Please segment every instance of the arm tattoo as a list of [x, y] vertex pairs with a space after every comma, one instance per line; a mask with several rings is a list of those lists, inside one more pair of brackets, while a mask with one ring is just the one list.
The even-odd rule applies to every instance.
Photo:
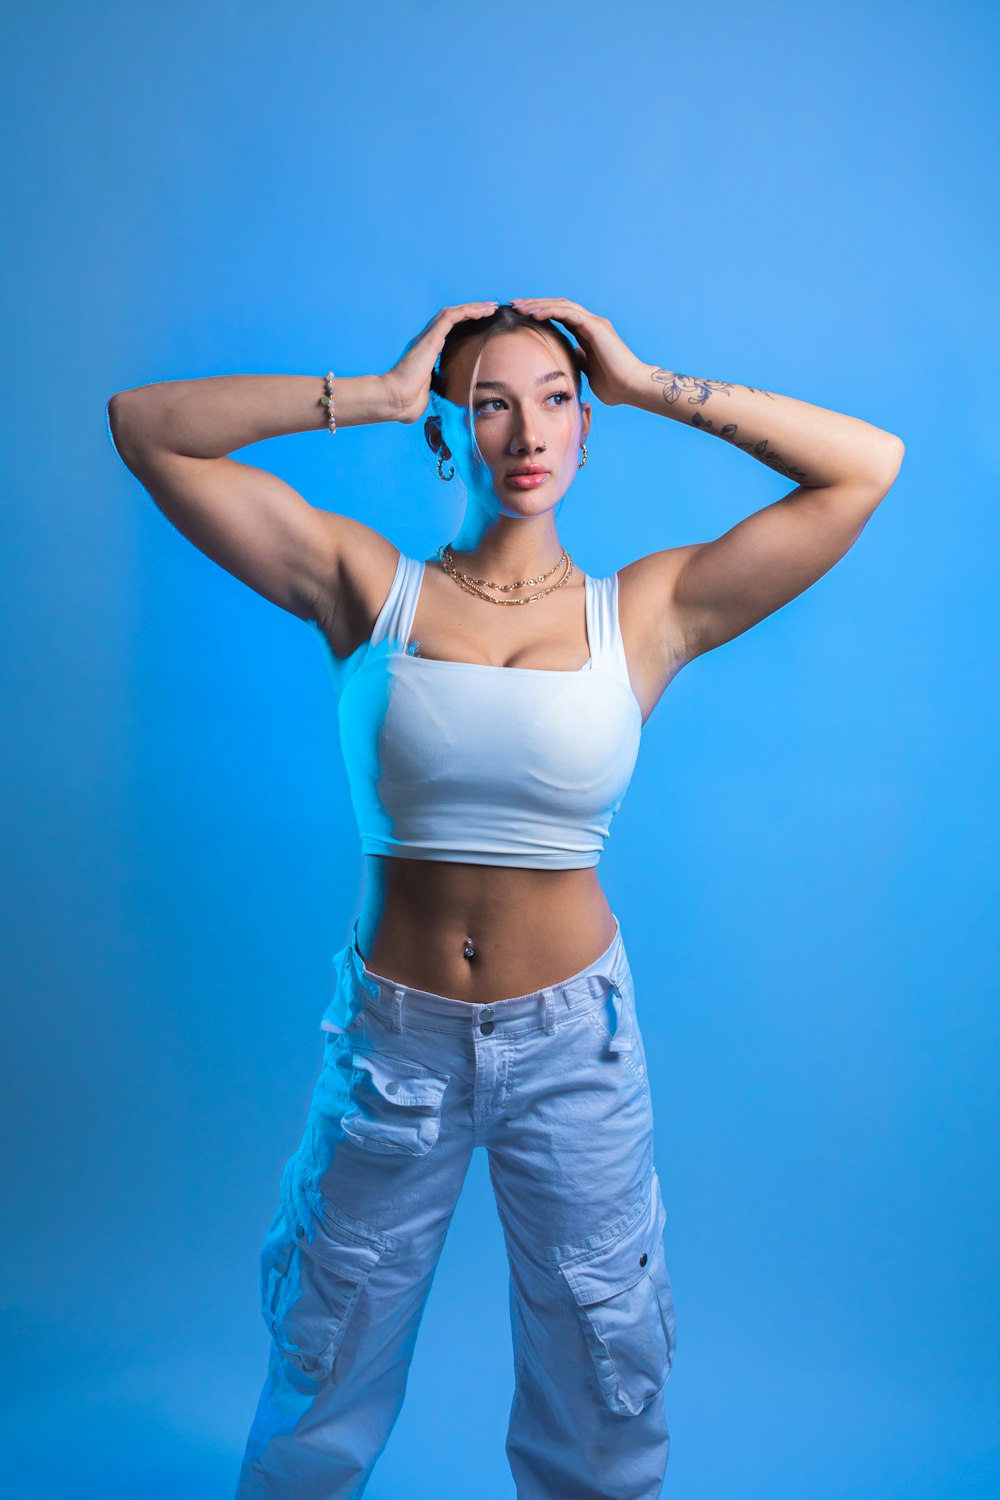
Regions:
[[657, 368], [650, 378], [663, 386], [663, 398], [667, 404], [674, 404], [679, 398], [682, 392], [693, 388], [694, 393], [688, 397], [688, 405], [703, 405], [708, 399], [712, 389], [729, 392], [733, 387], [730, 383], [699, 378]]
[[[695, 411], [691, 416], [690, 425], [727, 440], [781, 473], [802, 483], [807, 479], [806, 472], [788, 463], [773, 450], [768, 451], [767, 440], [737, 442], [738, 424], [726, 423], [717, 428], [712, 420]], [[713, 391], [729, 393], [733, 387], [730, 383], [696, 377], [657, 368], [650, 378], [662, 386], [663, 399], [668, 404], [676, 403], [684, 391], [692, 391], [687, 400], [688, 405], [705, 406]], [[744, 387], [744, 389], [773, 398], [772, 393], [759, 388]]]

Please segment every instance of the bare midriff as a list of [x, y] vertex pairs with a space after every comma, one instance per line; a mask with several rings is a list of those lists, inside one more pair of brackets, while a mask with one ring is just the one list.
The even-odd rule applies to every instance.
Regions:
[[368, 970], [407, 986], [474, 1003], [490, 1003], [556, 984], [588, 967], [612, 943], [616, 922], [594, 867], [568, 870], [533, 869], [365, 855], [366, 888], [358, 923], [358, 948]]

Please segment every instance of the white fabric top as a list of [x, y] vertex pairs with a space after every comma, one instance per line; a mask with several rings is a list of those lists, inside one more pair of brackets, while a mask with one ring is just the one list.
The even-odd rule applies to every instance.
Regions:
[[367, 646], [359, 648], [357, 666], [341, 693], [338, 714], [342, 750], [363, 853], [457, 862], [552, 868], [596, 866], [635, 768], [643, 714], [629, 681], [618, 616], [618, 575], [585, 579], [587, 632], [591, 655], [583, 669], [565, 671], [497, 666], [423, 658], [407, 649], [425, 567], [423, 561], [400, 554], [394, 579]]

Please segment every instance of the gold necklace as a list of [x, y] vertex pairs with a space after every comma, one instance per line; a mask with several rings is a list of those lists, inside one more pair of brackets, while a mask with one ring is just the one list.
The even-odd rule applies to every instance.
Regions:
[[464, 579], [469, 582], [485, 585], [505, 591], [540, 583], [553, 574], [566, 555], [564, 548], [556, 563], [551, 570], [535, 577], [516, 581], [510, 584], [503, 584], [481, 578], [475, 578], [462, 572], [454, 566], [454, 555], [450, 544], [444, 544], [436, 550], [441, 558], [446, 552], [452, 565], [453, 575]]
[[[497, 605], [516, 605], [529, 604], [543, 598], [556, 589], [565, 586], [573, 572], [574, 566], [571, 556], [563, 549], [561, 556], [552, 569], [538, 577], [522, 580], [509, 584], [502, 584], [481, 578], [475, 579], [455, 567], [450, 544], [442, 544], [436, 551], [441, 561], [443, 571], [455, 580], [463, 589]], [[564, 557], [567, 563], [566, 571], [559, 580], [548, 588], [524, 598], [514, 599], [497, 599], [484, 592], [480, 585], [484, 585], [505, 591], [536, 584], [551, 576], [559, 566]]]

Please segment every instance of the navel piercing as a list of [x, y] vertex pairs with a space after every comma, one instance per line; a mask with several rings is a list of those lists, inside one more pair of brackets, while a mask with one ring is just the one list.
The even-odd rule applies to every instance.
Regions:
[[473, 957], [474, 953], [474, 948], [471, 936], [467, 936], [465, 942], [464, 955], [467, 959]]

